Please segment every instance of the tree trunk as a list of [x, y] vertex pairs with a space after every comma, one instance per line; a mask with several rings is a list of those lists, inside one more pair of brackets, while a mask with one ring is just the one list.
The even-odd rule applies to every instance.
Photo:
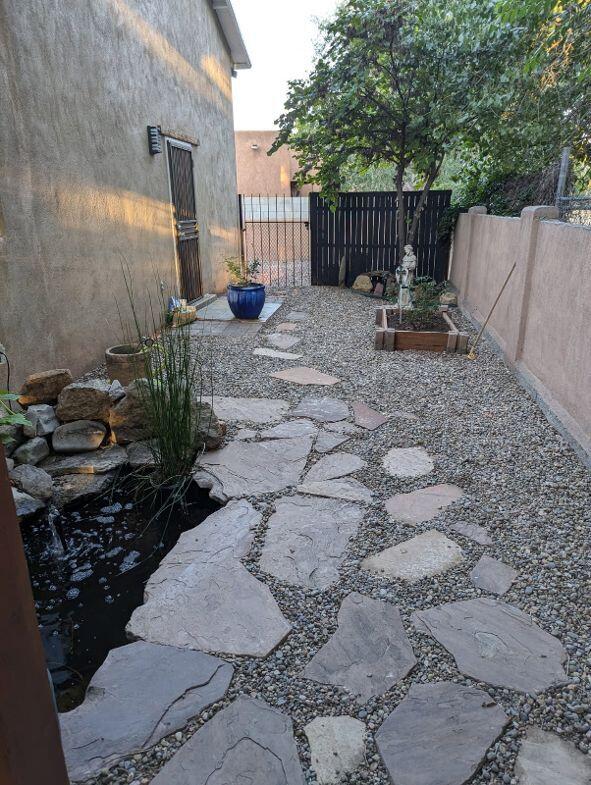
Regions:
[[414, 213], [412, 222], [407, 235], [406, 244], [414, 245], [414, 242], [420, 216], [425, 206], [427, 198], [433, 183], [439, 172], [442, 163], [440, 162], [435, 164], [429, 173]]
[[397, 231], [398, 265], [401, 265], [404, 254], [404, 247], [406, 243], [406, 214], [404, 202], [404, 193], [403, 189], [404, 181], [405, 164], [402, 159], [397, 167], [396, 172], [397, 213]]

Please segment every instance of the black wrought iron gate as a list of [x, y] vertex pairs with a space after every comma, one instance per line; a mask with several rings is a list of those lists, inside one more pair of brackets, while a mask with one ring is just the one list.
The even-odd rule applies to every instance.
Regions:
[[[346, 271], [347, 282], [350, 286], [356, 275], [374, 269], [394, 271], [398, 264], [397, 195], [391, 192], [358, 192], [339, 194], [336, 210], [316, 193], [310, 195], [311, 284], [316, 285], [338, 285], [341, 267]], [[430, 191], [419, 220], [415, 243], [417, 259], [417, 275], [429, 276], [440, 282], [446, 279], [449, 254], [449, 238], [442, 239], [438, 230], [440, 219], [451, 202], [451, 191]], [[422, 192], [404, 192], [407, 219], [411, 220]]]
[[190, 301], [199, 298], [202, 294], [202, 288], [199, 251], [199, 225], [197, 221], [195, 193], [194, 189], [192, 152], [190, 147], [169, 139], [167, 143], [172, 201], [175, 213], [177, 249], [180, 271], [181, 296]]

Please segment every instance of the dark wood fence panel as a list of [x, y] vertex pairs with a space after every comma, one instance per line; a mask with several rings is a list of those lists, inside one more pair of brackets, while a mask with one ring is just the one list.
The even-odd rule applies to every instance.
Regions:
[[[396, 213], [397, 207], [396, 194], [391, 192], [359, 192], [339, 195], [337, 207], [333, 210], [327, 202], [316, 193], [310, 194], [311, 284], [316, 285], [338, 285], [341, 261], [346, 263], [347, 285], [351, 284], [356, 275], [372, 269], [395, 270], [399, 263]], [[438, 282], [446, 280], [449, 254], [449, 240], [439, 238], [438, 227], [441, 217], [451, 201], [451, 191], [431, 191], [420, 218], [415, 243], [417, 258], [417, 275], [433, 277]], [[420, 197], [420, 192], [404, 192], [407, 219], [411, 221]]]

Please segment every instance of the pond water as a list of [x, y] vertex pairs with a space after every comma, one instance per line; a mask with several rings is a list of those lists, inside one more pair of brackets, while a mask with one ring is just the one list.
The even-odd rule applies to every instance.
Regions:
[[53, 507], [40, 519], [22, 522], [21, 527], [44, 648], [60, 711], [68, 711], [82, 702], [88, 681], [103, 662], [110, 649], [126, 644], [125, 627], [134, 609], [142, 603], [145, 583], [183, 532], [196, 526], [219, 507], [205, 492], [192, 484], [186, 507], [155, 517], [153, 508], [138, 501], [123, 487], [82, 506], [60, 513]]

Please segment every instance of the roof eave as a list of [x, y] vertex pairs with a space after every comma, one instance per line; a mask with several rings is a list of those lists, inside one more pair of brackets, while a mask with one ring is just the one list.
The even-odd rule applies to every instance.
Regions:
[[232, 60], [232, 65], [235, 70], [248, 69], [252, 66], [240, 29], [234, 10], [232, 6], [231, 0], [211, 0], [212, 7], [216, 14], [221, 28], [229, 49]]

